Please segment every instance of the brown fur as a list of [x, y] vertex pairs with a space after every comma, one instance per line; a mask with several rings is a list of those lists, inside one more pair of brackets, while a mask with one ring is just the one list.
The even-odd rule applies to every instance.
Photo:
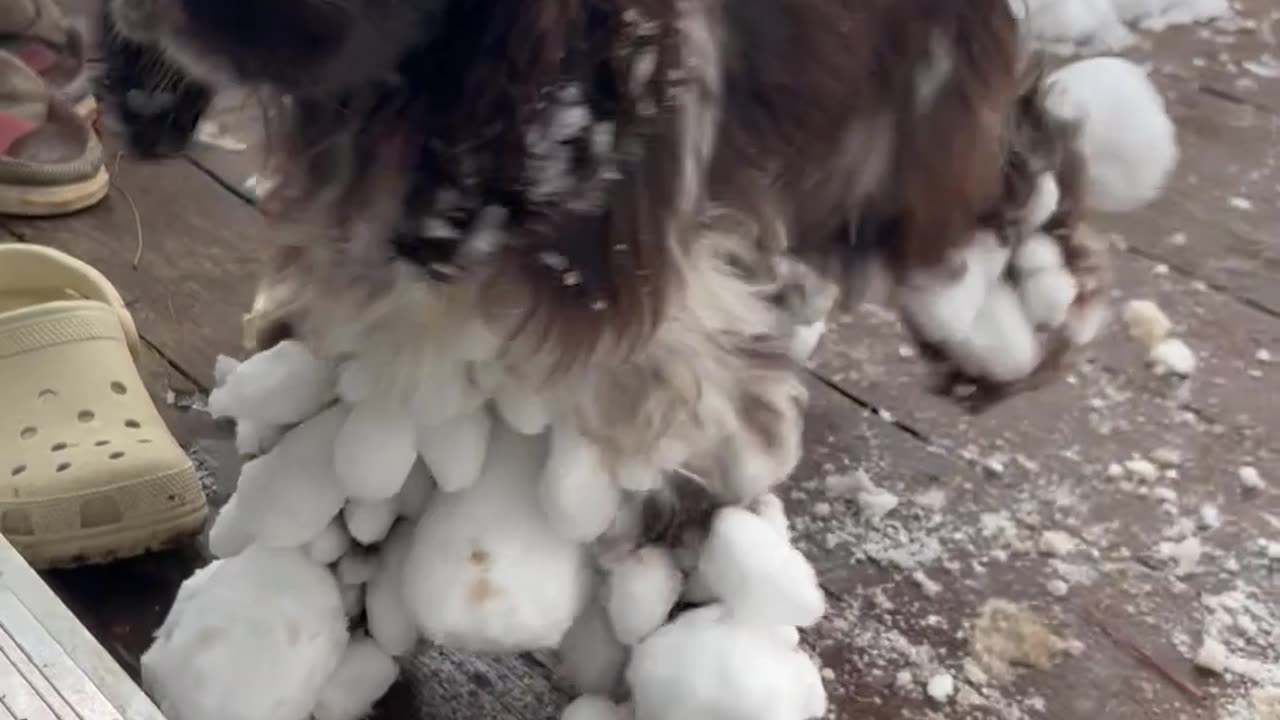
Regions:
[[[779, 259], [793, 253], [847, 287], [868, 258], [880, 258], [897, 275], [940, 264], [1008, 200], [1021, 51], [1006, 0], [325, 0], [114, 0], [121, 29], [162, 43], [194, 69], [260, 88], [269, 111], [274, 167], [283, 180], [265, 206], [316, 229], [314, 244], [291, 248], [264, 286], [249, 320], [256, 339], [271, 343], [294, 332], [335, 356], [370, 347], [386, 349], [388, 385], [403, 375], [409, 388], [421, 355], [478, 319], [499, 335], [505, 372], [538, 382], [621, 467], [632, 461], [693, 467], [726, 496], [752, 498], [789, 473], [798, 458], [803, 389], [786, 359], [789, 279]], [[578, 87], [590, 119], [588, 130], [540, 154], [548, 129], [569, 117], [566, 85]], [[573, 159], [562, 173], [553, 162], [567, 146]], [[613, 142], [598, 152], [595, 131], [604, 129]], [[1071, 236], [1074, 220], [1064, 213], [1061, 227]], [[468, 365], [468, 383], [486, 374]], [[251, 34], [235, 28], [255, 20]]]

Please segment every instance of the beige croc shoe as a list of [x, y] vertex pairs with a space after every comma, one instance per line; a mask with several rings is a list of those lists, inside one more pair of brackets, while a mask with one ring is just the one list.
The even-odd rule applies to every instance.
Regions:
[[207, 512], [206, 502], [190, 460], [174, 440], [148, 394], [132, 357], [140, 347], [135, 327], [118, 293], [97, 270], [63, 253], [36, 245], [0, 244], [0, 531], [37, 569], [104, 562], [169, 546], [200, 531]]

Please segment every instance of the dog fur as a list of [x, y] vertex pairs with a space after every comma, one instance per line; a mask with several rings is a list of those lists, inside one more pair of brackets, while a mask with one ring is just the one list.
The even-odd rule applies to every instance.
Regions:
[[[895, 294], [931, 287], [965, 271], [967, 253], [984, 232], [1009, 253], [1030, 233], [1023, 216], [1041, 176], [1054, 176], [1061, 200], [1042, 227], [1058, 245], [1080, 290], [1072, 311], [1099, 300], [1105, 276], [1103, 249], [1080, 226], [1079, 160], [1070, 148], [1071, 129], [1042, 113], [1039, 76], [1025, 56], [1007, 0], [530, 0], [482, 3], [446, 0], [112, 0], [117, 23], [135, 41], [157, 43], [198, 77], [254, 88], [268, 110], [272, 173], [280, 179], [263, 208], [312, 230], [308, 241], [281, 249], [246, 320], [255, 348], [294, 336], [336, 360], [357, 351], [381, 358], [376, 381], [389, 396], [419, 394], [443, 383], [499, 384], [516, 378], [609, 455], [616, 476], [644, 478], [653, 470], [690, 470], [724, 499], [753, 499], [787, 476], [799, 460], [804, 390], [791, 355], [801, 307], [829, 305], [828, 280], [855, 302], [873, 274], [884, 274]], [[989, 374], [925, 331], [937, 302], [901, 303], [904, 320], [939, 363], [995, 388], [1018, 388], [1057, 363], [1082, 331], [1068, 323], [1038, 329], [1029, 367]], [[447, 377], [429, 371], [443, 354], [459, 372]]]

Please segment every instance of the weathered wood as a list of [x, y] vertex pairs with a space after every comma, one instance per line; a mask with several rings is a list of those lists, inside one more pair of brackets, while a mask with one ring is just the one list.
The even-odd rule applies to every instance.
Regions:
[[241, 317], [250, 302], [257, 274], [274, 239], [279, 237], [261, 215], [182, 159], [140, 164], [112, 154], [113, 190], [101, 205], [69, 217], [43, 220], [4, 218], [0, 224], [21, 239], [60, 248], [94, 265], [121, 289], [141, 332], [164, 356], [206, 388], [211, 383], [213, 358], [219, 353], [235, 352], [239, 347]]

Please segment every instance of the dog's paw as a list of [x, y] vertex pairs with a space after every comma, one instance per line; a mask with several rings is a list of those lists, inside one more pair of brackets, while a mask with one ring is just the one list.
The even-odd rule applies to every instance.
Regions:
[[981, 409], [1009, 395], [1039, 385], [1054, 375], [1071, 349], [1086, 344], [1098, 335], [1107, 317], [1104, 294], [1107, 278], [1106, 244], [1081, 226], [1070, 237], [1060, 238], [1041, 232], [1033, 232], [1011, 245], [993, 232], [982, 230], [942, 268], [910, 272], [896, 290], [897, 303], [905, 324], [929, 360], [940, 370], [941, 391], [962, 399], [973, 409]]

